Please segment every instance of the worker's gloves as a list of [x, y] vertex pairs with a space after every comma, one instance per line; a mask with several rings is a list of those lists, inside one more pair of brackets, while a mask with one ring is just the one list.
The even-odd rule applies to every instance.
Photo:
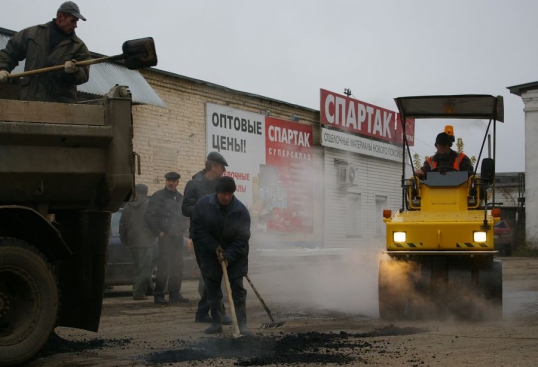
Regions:
[[226, 259], [224, 255], [224, 251], [220, 244], [219, 246], [218, 244], [217, 250], [216, 248], [216, 253], [219, 263], [226, 262]]
[[4, 83], [8, 82], [9, 78], [8, 79], [9, 72], [5, 70], [0, 70], [0, 83]]
[[71, 61], [66, 61], [64, 65], [64, 71], [69, 74], [75, 73], [77, 71], [76, 60], [69, 60]]

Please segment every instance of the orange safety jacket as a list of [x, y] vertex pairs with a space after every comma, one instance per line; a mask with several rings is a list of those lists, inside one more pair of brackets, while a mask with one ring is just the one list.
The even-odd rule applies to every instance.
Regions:
[[[460, 169], [460, 164], [463, 159], [466, 155], [463, 153], [459, 153], [456, 159], [454, 159], [453, 163], [452, 167], [457, 171], [461, 170]], [[430, 167], [430, 170], [436, 169], [438, 161], [430, 159], [433, 157], [428, 157], [427, 156], [426, 161]]]

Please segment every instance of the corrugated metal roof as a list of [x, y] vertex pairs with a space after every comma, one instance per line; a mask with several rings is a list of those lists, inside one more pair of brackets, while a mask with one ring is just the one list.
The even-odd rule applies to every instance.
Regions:
[[[123, 85], [128, 86], [132, 94], [133, 103], [148, 104], [166, 108], [166, 104], [162, 100], [140, 73], [135, 70], [130, 70], [120, 63], [110, 62], [104, 62], [102, 63], [91, 65], [90, 77], [87, 83], [77, 86], [78, 91], [85, 93], [101, 96], [109, 92], [110, 89], [116, 85]], [[11, 35], [0, 33], [0, 49], [5, 48]], [[11, 73], [23, 72], [25, 63], [23, 60]]]

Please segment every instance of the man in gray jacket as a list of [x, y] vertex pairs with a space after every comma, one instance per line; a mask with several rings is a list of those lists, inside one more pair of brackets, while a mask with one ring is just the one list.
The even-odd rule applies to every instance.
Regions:
[[[217, 179], [221, 177], [226, 171], [228, 164], [224, 157], [220, 153], [213, 151], [208, 154], [205, 164], [205, 168], [194, 175], [191, 180], [187, 182], [184, 192], [184, 197], [182, 207], [182, 211], [183, 215], [190, 218], [189, 234], [192, 239], [192, 217], [195, 205], [198, 200], [206, 195], [213, 194], [215, 190]], [[201, 297], [195, 316], [195, 322], [200, 322], [211, 323], [213, 319], [209, 316], [210, 306], [207, 297], [207, 291], [204, 280], [202, 275], [200, 275], [199, 282], [198, 291]], [[193, 245], [198, 266], [201, 270], [201, 248], [199, 244], [193, 241]], [[226, 314], [224, 304], [221, 311], [223, 324], [231, 324], [231, 320]]]
[[121, 242], [131, 250], [134, 264], [133, 297], [136, 300], [147, 300], [146, 293], [149, 286], [150, 278], [151, 265], [153, 258], [153, 253], [156, 246], [156, 237], [146, 222], [145, 215], [149, 200], [147, 196], [148, 188], [145, 184], [137, 184], [135, 188], [136, 194], [136, 200], [126, 204], [122, 212], [119, 225], [119, 231]]
[[80, 13], [79, 7], [73, 2], [67, 1], [60, 6], [54, 19], [48, 23], [27, 28], [15, 34], [8, 42], [6, 48], [0, 51], [0, 82], [9, 82], [9, 74], [22, 60], [26, 60], [25, 71], [60, 65], [65, 65], [63, 70], [37, 74], [32, 76], [26, 76], [17, 82], [20, 86], [20, 99], [50, 102], [77, 103], [77, 90], [76, 86], [87, 82], [89, 78], [89, 66], [77, 66], [75, 62], [92, 58], [84, 42], [74, 33], [79, 19], [86, 20]]

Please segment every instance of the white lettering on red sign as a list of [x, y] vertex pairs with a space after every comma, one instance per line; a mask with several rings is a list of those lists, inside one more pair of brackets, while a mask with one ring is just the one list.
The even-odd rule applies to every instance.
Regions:
[[385, 140], [393, 140], [392, 134], [395, 130], [395, 113], [390, 111], [363, 103], [357, 100], [348, 99], [331, 94], [327, 94], [324, 103], [324, 113], [325, 121], [330, 125], [340, 126], [347, 130], [355, 130], [382, 138]]
[[283, 143], [305, 147], [310, 147], [309, 139], [310, 137], [310, 133], [302, 132], [296, 130], [283, 128], [278, 126], [270, 126], [268, 130], [268, 137], [270, 141], [275, 142]]

